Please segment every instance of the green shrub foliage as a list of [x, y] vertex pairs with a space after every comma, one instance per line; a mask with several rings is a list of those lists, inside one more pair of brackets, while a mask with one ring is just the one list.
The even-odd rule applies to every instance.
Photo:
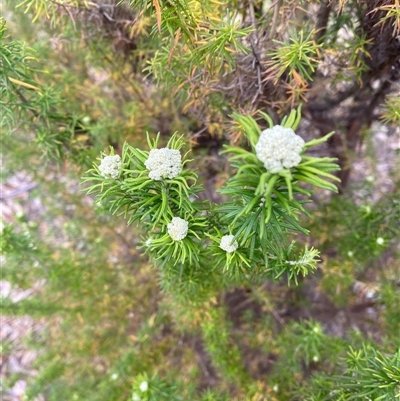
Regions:
[[[397, 1], [321, 0], [268, 1], [171, 0], [10, 0], [4, 2], [0, 24], [0, 113], [4, 215], [1, 222], [2, 302], [6, 336], [13, 322], [32, 320], [34, 327], [21, 342], [6, 337], [2, 345], [2, 391], [14, 400], [16, 388], [26, 381], [25, 400], [144, 401], [366, 401], [394, 401], [400, 398], [399, 309], [399, 175], [389, 159], [384, 170], [377, 169], [377, 127], [391, 144], [400, 120], [399, 86], [399, 6]], [[23, 347], [37, 351], [36, 361], [27, 370], [6, 369]], [[369, 175], [349, 174], [361, 153]], [[22, 176], [29, 184], [13, 184]]]
[[[328, 189], [337, 190], [329, 180], [338, 180], [329, 172], [339, 169], [332, 158], [320, 158], [303, 155], [303, 151], [325, 140], [331, 135], [305, 144], [301, 154], [301, 161], [293, 170], [282, 167], [278, 173], [268, 172], [253, 150], [259, 140], [261, 131], [254, 119], [249, 116], [235, 115], [251, 145], [251, 150], [231, 146], [226, 148], [225, 152], [233, 155], [231, 159], [235, 173], [219, 191], [232, 199], [217, 205], [197, 200], [202, 187], [196, 184], [197, 174], [186, 164], [190, 161], [183, 156], [183, 163], [179, 159], [176, 173], [151, 178], [154, 172], [149, 165], [152, 153], [157, 155], [160, 170], [177, 161], [163, 158], [162, 152], [180, 151], [185, 144], [175, 133], [164, 148], [158, 148], [159, 137], [152, 141], [148, 138], [150, 151], [139, 150], [125, 143], [121, 157], [116, 166], [116, 173], [111, 176], [102, 170], [102, 165], [112, 159], [114, 151], [100, 159], [101, 163], [88, 172], [85, 181], [96, 181], [86, 190], [89, 194], [98, 193], [97, 202], [106, 203], [112, 213], [126, 217], [129, 223], [138, 222], [149, 235], [144, 244], [148, 253], [166, 270], [180, 263], [182, 269], [193, 266], [199, 271], [198, 275], [203, 277], [200, 282], [206, 283], [210, 275], [208, 266], [213, 266], [211, 277], [216, 275], [227, 276], [222, 281], [243, 284], [247, 282], [258, 282], [267, 278], [278, 279], [284, 275], [290, 280], [297, 282], [298, 275], [306, 276], [309, 272], [315, 270], [319, 252], [312, 248], [296, 253], [295, 244], [289, 242], [288, 235], [295, 233], [309, 233], [299, 223], [300, 216], [307, 213], [302, 205], [310, 199], [312, 191], [302, 188], [301, 182]], [[297, 128], [301, 115], [299, 109], [283, 119], [281, 125], [270, 129]], [[171, 233], [171, 222], [177, 218], [188, 226], [186, 232], [178, 238]], [[298, 195], [303, 195], [301, 200], [294, 199]], [[271, 118], [264, 114], [264, 118], [272, 122]]]

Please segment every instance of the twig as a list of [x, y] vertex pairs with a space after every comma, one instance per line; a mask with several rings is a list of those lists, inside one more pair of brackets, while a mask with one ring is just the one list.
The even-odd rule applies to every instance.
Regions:
[[257, 30], [256, 18], [255, 17], [254, 5], [252, 0], [249, 0], [250, 20], [251, 19], [252, 24], [255, 30]]
[[325, 34], [326, 32], [329, 19], [329, 16], [332, 8], [329, 0], [326, 0], [325, 3], [322, 3], [319, 10], [317, 18], [316, 29], [316, 35], [315, 39], [317, 43], [319, 43], [321, 39]]
[[34, 189], [37, 185], [36, 183], [30, 183], [32, 184], [28, 184], [23, 187], [4, 193], [3, 192], [0, 194], [0, 198], [1, 200], [11, 198], [13, 198], [23, 194], [24, 193], [28, 192]]
[[277, 0], [274, 6], [274, 12], [273, 16], [272, 23], [268, 37], [270, 39], [274, 37], [277, 27], [278, 20], [280, 8], [280, 0]]
[[271, 313], [278, 322], [282, 325], [286, 324], [285, 323], [285, 322], [275, 310], [271, 310]]

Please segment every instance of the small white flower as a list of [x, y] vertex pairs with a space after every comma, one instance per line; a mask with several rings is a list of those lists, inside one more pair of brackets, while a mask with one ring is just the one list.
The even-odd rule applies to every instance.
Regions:
[[259, 160], [263, 162], [266, 169], [271, 173], [278, 173], [282, 170], [297, 166], [301, 162], [301, 158], [300, 154], [304, 146], [305, 142], [300, 136], [296, 135], [292, 129], [277, 125], [272, 128], [268, 128], [261, 133], [259, 140], [255, 146], [256, 154]]
[[376, 243], [379, 245], [383, 245], [385, 241], [384, 238], [380, 237], [379, 236], [376, 240]]
[[117, 373], [113, 373], [111, 376], [111, 379], [114, 380], [118, 379], [118, 374]]
[[233, 241], [235, 237], [234, 235], [224, 235], [221, 239], [220, 244], [220, 248], [229, 253], [231, 253], [237, 250], [238, 246], [238, 242], [236, 241], [237, 240]]
[[168, 233], [170, 236], [174, 241], [178, 241], [182, 240], [187, 236], [188, 230], [188, 223], [187, 221], [183, 219], [178, 217], [174, 217], [171, 222], [167, 225], [167, 229]]
[[316, 355], [314, 355], [313, 358], [313, 362], [315, 362], [315, 363], [319, 361], [319, 357]]
[[145, 163], [146, 168], [150, 171], [149, 173], [149, 177], [154, 180], [160, 181], [164, 178], [169, 178], [171, 179], [176, 177], [180, 174], [182, 166], [181, 163], [181, 155], [179, 151], [174, 149], [164, 148], [159, 149], [153, 149], [149, 152], [149, 156]]
[[91, 120], [92, 119], [88, 116], [84, 116], [82, 119], [82, 122], [85, 124], [89, 124]]
[[142, 392], [146, 392], [148, 389], [148, 382], [146, 381], [142, 381], [139, 387], [139, 388]]
[[140, 397], [137, 393], [133, 393], [132, 396], [132, 401], [140, 401]]
[[352, 251], [348, 251], [347, 253], [348, 257], [352, 258], [354, 256], [354, 252]]
[[102, 176], [106, 178], [108, 178], [115, 179], [119, 177], [121, 166], [121, 158], [118, 154], [113, 156], [106, 156], [101, 160], [101, 164], [99, 166], [99, 170]]
[[273, 391], [276, 392], [278, 392], [279, 388], [279, 387], [276, 383], [273, 387]]
[[148, 248], [150, 246], [152, 242], [152, 238], [150, 236], [145, 242], [145, 244]]

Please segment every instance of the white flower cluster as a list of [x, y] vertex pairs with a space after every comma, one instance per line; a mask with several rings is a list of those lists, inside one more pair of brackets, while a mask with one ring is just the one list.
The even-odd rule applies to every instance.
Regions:
[[221, 239], [220, 244], [220, 248], [229, 253], [231, 253], [237, 250], [238, 246], [238, 242], [236, 241], [237, 240], [233, 241], [235, 237], [234, 235], [224, 235]]
[[170, 236], [174, 241], [178, 241], [182, 240], [187, 236], [188, 228], [188, 222], [185, 220], [181, 218], [177, 217], [173, 217], [172, 221], [167, 225], [167, 229], [168, 233]]
[[152, 149], [149, 154], [149, 156], [145, 163], [146, 168], [150, 171], [149, 173], [149, 177], [154, 180], [158, 181], [166, 177], [171, 179], [177, 177], [181, 171], [181, 155], [179, 150], [164, 148], [160, 149]]
[[113, 156], [106, 156], [101, 160], [101, 164], [99, 166], [99, 170], [102, 176], [106, 178], [108, 178], [115, 179], [119, 177], [121, 166], [121, 158], [118, 154]]
[[284, 169], [295, 167], [301, 162], [301, 158], [300, 154], [303, 148], [305, 142], [300, 136], [296, 135], [292, 129], [277, 125], [272, 128], [264, 130], [261, 134], [258, 142], [255, 147], [258, 159], [263, 162], [266, 169], [271, 173], [277, 173]]
[[[149, 388], [149, 385], [147, 381], [144, 381], [140, 383], [139, 388], [141, 392], [147, 392]], [[132, 401], [139, 401], [142, 399], [141, 397], [138, 393], [134, 392], [132, 395]]]

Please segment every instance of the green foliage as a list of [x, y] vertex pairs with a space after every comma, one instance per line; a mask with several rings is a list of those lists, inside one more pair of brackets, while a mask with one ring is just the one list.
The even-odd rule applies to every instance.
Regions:
[[350, 348], [346, 361], [346, 368], [344, 374], [332, 376], [317, 375], [313, 377], [312, 381], [313, 385], [307, 391], [300, 390], [298, 393], [303, 399], [312, 401], [333, 400], [343, 401], [372, 399], [373, 400], [396, 400], [400, 395], [399, 389], [400, 375], [400, 357], [398, 352], [393, 355], [385, 355], [370, 346], [366, 346], [357, 350]]
[[[349, 192], [329, 198], [326, 191], [337, 192], [337, 159], [323, 154], [343, 156], [335, 141], [351, 145], [346, 129], [355, 126], [351, 110], [356, 110], [357, 124], [364, 106], [373, 120], [385, 94], [381, 116], [384, 123], [398, 122], [397, 99], [388, 86], [375, 89], [370, 77], [388, 85], [394, 80], [394, 69], [387, 62], [377, 73], [375, 38], [365, 21], [384, 34], [396, 32], [396, 5], [377, 7], [354, 0], [334, 2], [282, 1], [235, 2], [180, 0], [70, 1], [23, 0], [6, 5], [9, 32], [1, 22], [1, 98], [5, 179], [19, 169], [30, 172], [39, 188], [14, 201], [26, 211], [26, 217], [7, 217], [1, 227], [2, 277], [17, 291], [28, 289], [30, 295], [16, 302], [13, 291], [1, 301], [4, 316], [30, 316], [45, 327], [33, 331], [26, 340], [40, 350], [35, 374], [28, 377], [27, 399], [105, 401], [143, 400], [258, 401], [392, 400], [398, 398], [400, 359], [397, 351], [399, 326], [398, 257], [395, 241], [399, 233], [398, 193], [386, 194], [377, 202], [379, 187], [363, 185], [357, 196]], [[272, 128], [278, 123], [307, 137], [298, 165], [271, 174], [257, 157], [255, 147], [265, 126]], [[164, 147], [179, 151], [182, 157], [180, 174], [172, 178], [152, 179], [145, 164], [152, 151]], [[103, 174], [101, 164], [109, 155], [121, 155], [121, 166], [115, 179]], [[184, 239], [173, 239], [167, 227], [176, 216], [189, 224]], [[79, 167], [88, 166], [101, 154], [83, 180], [95, 200], [78, 193]], [[32, 213], [25, 200], [40, 203], [40, 212]], [[221, 247], [222, 237], [229, 236], [228, 251]], [[17, 375], [4, 381], [7, 393]], [[5, 360], [14, 350], [4, 345]]]
[[132, 399], [134, 401], [165, 401], [169, 401], [167, 400], [176, 401], [183, 400], [183, 398], [175, 395], [177, 391], [176, 386], [170, 385], [156, 375], [154, 375], [150, 378], [145, 374], [139, 374], [135, 379], [132, 386], [132, 397], [128, 400]]
[[[129, 0], [129, 6], [135, 12], [139, 12], [148, 17], [153, 25], [150, 33], [153, 39], [152, 46], [152, 57], [147, 60], [147, 66], [145, 70], [149, 77], [156, 80], [161, 90], [165, 89], [177, 95], [176, 100], [187, 110], [192, 103], [197, 104], [207, 97], [209, 103], [214, 103], [216, 90], [212, 88], [221, 77], [235, 70], [236, 62], [236, 54], [248, 54], [251, 50], [245, 45], [243, 40], [254, 30], [251, 26], [243, 27], [235, 19], [236, 11], [227, 10], [222, 3], [213, 0], [202, 2], [185, 0], [172, 2], [150, 1], [135, 1]], [[224, 18], [214, 18], [219, 14]]]
[[355, 35], [352, 45], [350, 56], [350, 63], [357, 79], [361, 81], [362, 76], [365, 71], [368, 71], [369, 68], [366, 63], [366, 59], [371, 57], [366, 48], [372, 43], [372, 39], [367, 39], [365, 34], [359, 35], [361, 36]]
[[303, 30], [291, 32], [290, 37], [287, 43], [274, 40], [279, 46], [271, 52], [269, 54], [272, 60], [270, 70], [275, 77], [276, 82], [283, 74], [287, 73], [291, 79], [297, 79], [298, 76], [304, 81], [312, 81], [312, 75], [315, 71], [318, 61], [317, 57], [319, 45], [311, 39], [316, 32], [312, 31], [306, 34]]
[[203, 393], [201, 398], [200, 401], [228, 401], [228, 400], [227, 396], [222, 395], [217, 392], [210, 390], [208, 390]]
[[[288, 280], [294, 279], [297, 283], [297, 274], [305, 275], [315, 269], [318, 252], [314, 250], [306, 250], [298, 260], [288, 260], [294, 247], [285, 245], [288, 233], [294, 232], [307, 233], [297, 222], [297, 215], [306, 212], [302, 205], [305, 201], [293, 200], [293, 194], [311, 195], [311, 191], [301, 189], [297, 181], [303, 181], [318, 187], [335, 190], [335, 186], [324, 179], [338, 179], [327, 172], [338, 168], [331, 158], [302, 157], [304, 161], [294, 168], [293, 177], [290, 169], [283, 169], [277, 174], [269, 173], [255, 155], [254, 146], [259, 134], [256, 122], [250, 117], [236, 116], [253, 146], [253, 153], [237, 147], [228, 147], [225, 151], [236, 155], [229, 160], [235, 161], [234, 167], [237, 171], [220, 192], [231, 197], [232, 201], [218, 206], [195, 201], [201, 188], [196, 185], [196, 174], [189, 169], [184, 169], [172, 178], [154, 179], [146, 166], [150, 153], [125, 144], [122, 151], [121, 168], [116, 179], [105, 177], [97, 165], [87, 173], [84, 182], [97, 182], [86, 189], [89, 194], [98, 193], [97, 203], [107, 203], [110, 211], [128, 217], [128, 225], [137, 220], [148, 231], [147, 251], [166, 269], [177, 264], [207, 266], [212, 259], [216, 270], [222, 265], [226, 274], [237, 282], [259, 279], [264, 273], [278, 280], [284, 273], [288, 273]], [[175, 217], [183, 218], [189, 227], [184, 237], [178, 241], [168, 233], [168, 226]], [[219, 246], [222, 236], [232, 234], [238, 242], [239, 250], [227, 252]], [[282, 125], [293, 129], [298, 125], [300, 118], [300, 109], [283, 118]], [[174, 133], [164, 149], [180, 150], [184, 144]], [[325, 141], [329, 136], [304, 144], [305, 149]], [[156, 150], [159, 140], [158, 136], [152, 143], [148, 138], [150, 150]], [[210, 248], [206, 241], [208, 237], [214, 242]], [[184, 157], [182, 167], [188, 162]]]
[[383, 107], [382, 120], [384, 123], [399, 124], [400, 122], [400, 97], [397, 95], [392, 95], [388, 97], [387, 96], [386, 102]]
[[[372, 256], [376, 257], [380, 255], [389, 247], [391, 243], [399, 234], [399, 226], [400, 218], [397, 193], [375, 203], [369, 201], [365, 197], [365, 204], [361, 205], [357, 205], [348, 197], [342, 197], [329, 203], [321, 212], [322, 217], [327, 225], [322, 225], [318, 222], [319, 227], [323, 233], [321, 238], [324, 238], [324, 247], [328, 247], [334, 244], [339, 247], [341, 254], [345, 257], [365, 263], [369, 261]], [[335, 226], [336, 230], [328, 233], [323, 229], [331, 226]]]
[[[34, 22], [43, 14], [48, 18], [52, 18], [55, 23], [56, 17], [57, 4], [53, 1], [33, 0], [24, 0], [17, 3], [17, 7], [22, 7], [25, 13], [32, 12], [34, 16], [32, 21]], [[68, 1], [67, 3], [78, 5], [80, 2], [80, 0], [74, 1]]]
[[2, 222], [1, 232], [1, 236], [0, 249], [2, 254], [7, 253], [12, 253], [16, 255], [19, 255], [30, 250], [34, 250], [35, 248], [30, 235], [29, 230], [26, 226], [22, 232], [17, 232], [12, 225], [6, 225]]
[[294, 351], [293, 356], [296, 359], [301, 359], [307, 367], [313, 362], [315, 363], [321, 360], [321, 352], [320, 350], [323, 343], [324, 338], [323, 329], [321, 325], [316, 322], [308, 321], [301, 324], [294, 324], [291, 330], [295, 337], [297, 337], [294, 342], [296, 345], [295, 353]]
[[388, 401], [400, 397], [399, 385], [400, 383], [400, 354], [399, 350], [394, 356], [386, 356], [372, 348], [365, 348], [358, 350], [350, 350], [347, 360], [347, 369], [344, 375], [336, 378], [344, 394], [344, 400], [360, 400], [368, 397], [372, 399]]
[[[226, 191], [221, 193], [234, 193], [238, 186], [252, 187], [247, 184], [243, 185], [244, 182], [257, 182], [254, 193], [260, 197], [246, 203], [246, 207], [237, 213], [237, 217], [250, 212], [257, 202], [265, 198], [266, 209], [265, 222], [270, 220], [273, 210], [273, 204], [276, 203], [277, 209], [284, 209], [290, 215], [305, 211], [300, 202], [293, 201], [293, 192], [310, 196], [311, 192], [306, 191], [297, 185], [297, 181], [302, 181], [318, 187], [337, 192], [336, 186], [320, 176], [325, 177], [338, 182], [338, 177], [328, 173], [339, 168], [332, 158], [316, 158], [308, 156], [302, 156], [302, 162], [293, 169], [293, 176], [290, 170], [282, 169], [277, 175], [264, 170], [263, 165], [254, 154], [240, 148], [227, 147], [226, 152], [235, 154], [230, 160], [240, 160], [235, 166], [238, 170], [236, 176], [228, 182]], [[237, 121], [243, 131], [248, 137], [251, 144], [253, 153], [255, 145], [259, 138], [260, 132], [256, 122], [252, 117], [235, 115]], [[301, 116], [301, 107], [297, 110], [292, 110], [289, 116], [285, 116], [281, 122], [281, 126], [295, 130], [299, 124]], [[330, 133], [321, 139], [313, 140], [303, 146], [304, 151], [327, 140], [334, 133]], [[273, 120], [263, 112], [262, 116], [271, 124]], [[285, 184], [285, 190], [277, 190]], [[274, 201], [271, 199], [274, 194]]]
[[285, 328], [285, 332], [278, 338], [278, 346], [281, 351], [281, 353], [272, 374], [272, 378], [285, 393], [289, 389], [292, 391], [300, 385], [304, 376], [304, 370], [309, 371], [325, 361], [325, 346], [329, 343], [331, 347], [335, 344], [333, 339], [329, 339], [323, 332], [323, 327], [316, 321], [309, 320], [298, 323], [293, 323]]
[[[63, 109], [65, 105], [59, 90], [48, 84], [40, 82], [46, 82], [46, 72], [38, 68], [40, 64], [35, 51], [19, 41], [11, 40], [7, 33], [5, 20], [0, 19], [0, 57], [2, 61], [1, 78], [1, 102], [2, 111], [0, 126], [6, 130], [2, 138], [3, 149], [11, 149], [17, 146], [25, 145], [28, 139], [32, 141], [32, 133], [34, 133], [33, 141], [35, 145], [35, 149], [44, 159], [60, 162], [62, 158], [69, 157], [85, 165], [88, 150], [86, 144], [88, 138], [86, 134], [87, 126], [82, 121], [80, 116]], [[23, 132], [17, 136], [11, 134], [15, 132]]]
[[384, 16], [379, 20], [378, 25], [384, 25], [391, 22], [393, 27], [392, 36], [394, 37], [400, 33], [400, 5], [398, 0], [395, 0], [393, 4], [386, 4], [376, 7], [373, 11], [375, 12], [380, 11], [384, 11]]
[[56, 106], [58, 102], [54, 97], [54, 92], [44, 87], [40, 88], [34, 78], [34, 68], [31, 63], [35, 60], [33, 56], [33, 50], [26, 47], [22, 42], [9, 40], [4, 19], [0, 19], [0, 29], [1, 51], [0, 56], [2, 61], [1, 78], [2, 83], [1, 88], [2, 98], [1, 103], [3, 112], [2, 115], [1, 126], [12, 128], [20, 118], [25, 114], [30, 114], [30, 117], [45, 118], [40, 122], [42, 126], [50, 107]]
[[223, 312], [219, 309], [214, 309], [206, 319], [202, 326], [204, 340], [206, 348], [210, 355], [215, 366], [225, 379], [243, 386], [248, 379], [248, 375], [243, 365], [239, 349], [230, 337], [229, 326], [227, 328], [227, 322]]

